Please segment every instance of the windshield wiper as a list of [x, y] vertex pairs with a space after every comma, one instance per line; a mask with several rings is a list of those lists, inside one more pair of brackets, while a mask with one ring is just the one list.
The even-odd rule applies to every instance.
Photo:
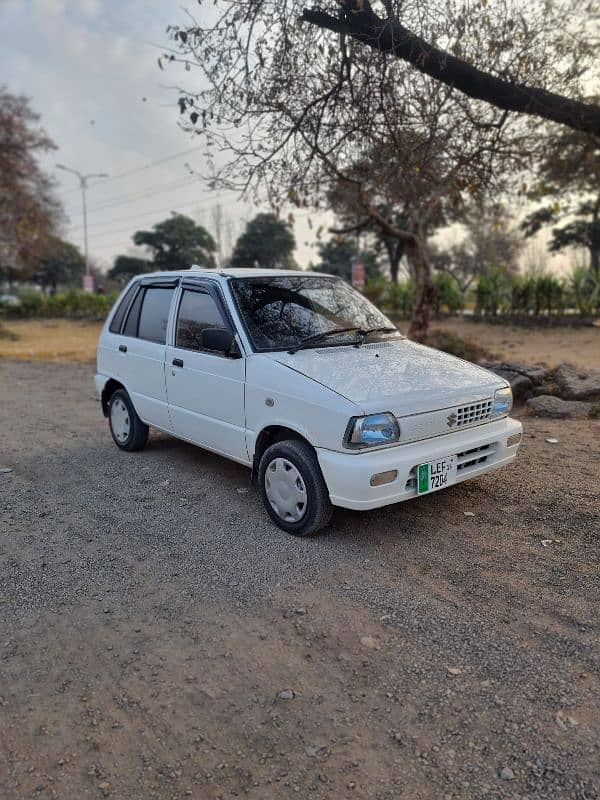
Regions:
[[338, 334], [354, 332], [355, 331], [362, 332], [362, 329], [355, 327], [348, 327], [350, 328], [333, 329], [307, 338], [303, 340], [297, 345], [288, 350], [288, 354], [294, 354], [300, 350], [322, 341], [331, 336]]
[[377, 333], [399, 333], [398, 329], [390, 327], [382, 326], [384, 327], [377, 327], [365, 330], [363, 329], [357, 329], [357, 336], [356, 347], [362, 346], [370, 334]]

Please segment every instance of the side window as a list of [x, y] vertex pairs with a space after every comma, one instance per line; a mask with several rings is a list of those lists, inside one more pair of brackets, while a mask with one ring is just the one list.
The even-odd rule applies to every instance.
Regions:
[[123, 321], [130, 302], [138, 288], [138, 284], [134, 283], [126, 293], [119, 304], [111, 322], [109, 330], [113, 333], [120, 333]]
[[150, 287], [146, 289], [139, 317], [138, 337], [144, 339], [161, 344], [166, 344], [167, 326], [174, 289], [169, 288]]
[[141, 307], [145, 291], [144, 289], [140, 289], [129, 311], [123, 332], [124, 335], [128, 336], [137, 337], [138, 333], [138, 327]]
[[176, 346], [182, 348], [193, 350], [202, 350], [201, 338], [203, 330], [210, 328], [229, 328], [212, 296], [207, 291], [183, 290], [178, 317], [176, 335]]

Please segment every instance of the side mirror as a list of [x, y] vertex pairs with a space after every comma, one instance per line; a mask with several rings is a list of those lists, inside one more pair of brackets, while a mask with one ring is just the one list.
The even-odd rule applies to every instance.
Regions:
[[238, 359], [241, 355], [234, 336], [230, 331], [220, 328], [207, 328], [202, 331], [201, 341], [202, 349], [217, 352]]

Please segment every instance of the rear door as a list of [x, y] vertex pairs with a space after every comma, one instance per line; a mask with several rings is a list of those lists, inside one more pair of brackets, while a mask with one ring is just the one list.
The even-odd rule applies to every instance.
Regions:
[[120, 362], [118, 374], [128, 391], [137, 412], [144, 422], [168, 431], [171, 427], [167, 399], [165, 372], [166, 339], [173, 300], [178, 280], [141, 281], [138, 291], [130, 306], [119, 337], [118, 355]]
[[248, 458], [245, 442], [244, 390], [245, 372], [245, 357], [233, 357], [203, 349], [201, 332], [208, 328], [226, 329], [235, 335], [235, 329], [217, 285], [212, 282], [191, 282], [183, 282], [178, 297], [172, 345], [167, 347], [166, 366], [167, 391], [173, 431], [176, 435], [247, 464]]

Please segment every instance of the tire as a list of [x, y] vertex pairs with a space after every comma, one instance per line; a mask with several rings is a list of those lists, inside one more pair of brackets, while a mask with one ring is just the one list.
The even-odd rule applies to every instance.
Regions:
[[305, 442], [297, 440], [285, 440], [271, 445], [261, 456], [258, 473], [258, 482], [261, 495], [268, 514], [278, 527], [291, 534], [298, 536], [310, 536], [328, 525], [333, 510], [329, 498], [329, 494], [313, 449]]
[[122, 388], [113, 393], [109, 401], [108, 414], [109, 424], [112, 437], [116, 445], [121, 449], [127, 451], [137, 451], [144, 448], [148, 440], [149, 428], [138, 416], [127, 392]]

